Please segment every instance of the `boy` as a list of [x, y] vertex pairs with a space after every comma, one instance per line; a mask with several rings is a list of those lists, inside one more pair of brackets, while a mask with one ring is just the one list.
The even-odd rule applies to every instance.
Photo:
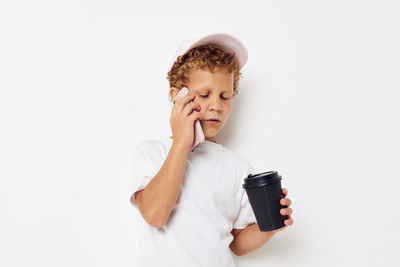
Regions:
[[[190, 94], [176, 100], [172, 109], [170, 121], [173, 136], [157, 140], [146, 140], [136, 146], [131, 193], [131, 202], [140, 212], [139, 231], [140, 266], [195, 266], [218, 267], [235, 266], [232, 255], [244, 255], [262, 246], [277, 232], [282, 230], [293, 223], [290, 198], [286, 198], [287, 189], [281, 190], [284, 196], [280, 203], [288, 208], [281, 209], [281, 213], [286, 216], [285, 227], [274, 231], [264, 232], [260, 231], [246, 193], [242, 187], [243, 179], [253, 172], [252, 166], [243, 158], [217, 142], [215, 137], [228, 119], [233, 99], [238, 91], [238, 82], [241, 75], [240, 70], [247, 60], [247, 51], [244, 45], [233, 36], [221, 33], [188, 40], [181, 45], [177, 52], [167, 78], [170, 85], [170, 99], [174, 98], [181, 88], [188, 87]], [[194, 138], [194, 124], [199, 119], [206, 139], [192, 151], [189, 150]]]

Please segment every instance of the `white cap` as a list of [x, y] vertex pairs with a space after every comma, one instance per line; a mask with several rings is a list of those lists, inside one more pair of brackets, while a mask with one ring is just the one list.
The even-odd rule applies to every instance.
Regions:
[[204, 36], [192, 38], [187, 40], [183, 41], [176, 51], [171, 61], [170, 66], [170, 70], [172, 67], [174, 62], [176, 61], [177, 57], [183, 55], [193, 48], [204, 45], [209, 44], [213, 44], [227, 52], [230, 53], [234, 52], [239, 62], [239, 70], [244, 66], [248, 58], [248, 53], [246, 48], [244, 44], [238, 39], [233, 36], [226, 33], [216, 33]]

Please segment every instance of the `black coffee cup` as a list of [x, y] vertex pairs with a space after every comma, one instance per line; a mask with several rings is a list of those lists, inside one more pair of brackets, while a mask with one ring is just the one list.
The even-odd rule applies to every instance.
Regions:
[[281, 183], [282, 177], [275, 171], [269, 171], [253, 175], [254, 174], [249, 174], [247, 178], [244, 178], [244, 182], [243, 187], [246, 191], [249, 200], [259, 226], [260, 231], [269, 231], [285, 227], [284, 220], [288, 217], [280, 214], [280, 209], [288, 207], [280, 204], [280, 201], [283, 197]]

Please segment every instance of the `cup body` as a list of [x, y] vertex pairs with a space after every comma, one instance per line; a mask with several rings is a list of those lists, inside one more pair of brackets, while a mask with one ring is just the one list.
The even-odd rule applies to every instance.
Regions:
[[243, 187], [246, 191], [249, 200], [259, 226], [260, 231], [269, 231], [281, 228], [285, 226], [284, 221], [287, 216], [281, 215], [280, 210], [286, 206], [280, 204], [280, 201], [283, 197], [281, 183], [282, 177], [275, 171], [270, 171], [252, 175], [251, 173], [244, 181]]

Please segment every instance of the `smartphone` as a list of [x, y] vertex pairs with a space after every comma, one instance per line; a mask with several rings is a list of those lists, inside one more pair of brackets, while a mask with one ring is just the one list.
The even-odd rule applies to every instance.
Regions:
[[[195, 123], [194, 130], [194, 139], [192, 144], [189, 150], [193, 152], [197, 145], [201, 143], [205, 140], [204, 132], [203, 131], [199, 120], [198, 119]], [[186, 95], [190, 92], [189, 91], [187, 87], [183, 87], [178, 93], [173, 100], [173, 103], [175, 103], [174, 101], [177, 99]]]

